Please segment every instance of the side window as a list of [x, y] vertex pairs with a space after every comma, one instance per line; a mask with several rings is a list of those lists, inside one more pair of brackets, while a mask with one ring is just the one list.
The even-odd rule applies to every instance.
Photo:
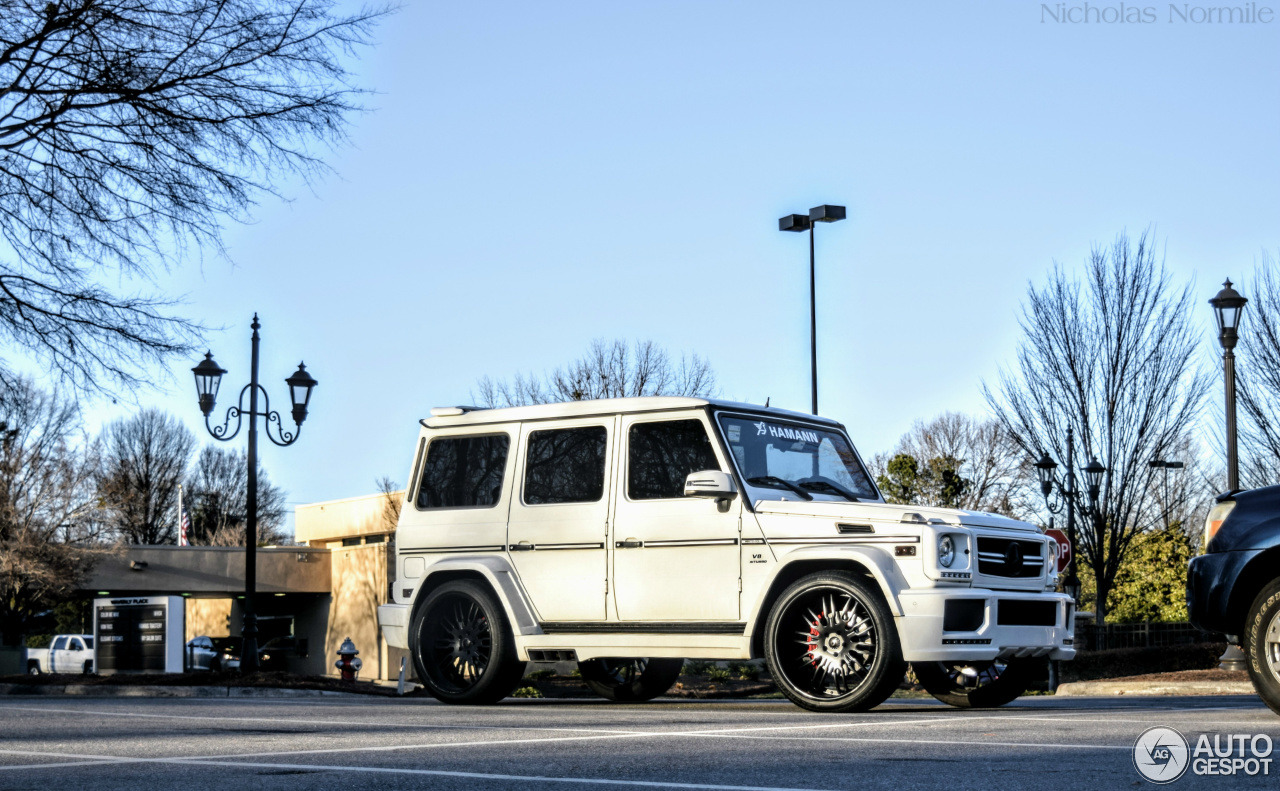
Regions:
[[628, 497], [633, 500], [677, 498], [682, 497], [686, 476], [692, 472], [721, 469], [705, 428], [700, 420], [680, 420], [663, 422], [637, 423], [630, 428], [628, 442], [629, 447], [627, 491]]
[[428, 446], [416, 500], [418, 509], [456, 507], [493, 507], [500, 499], [510, 437], [502, 435], [493, 435], [436, 438]]
[[529, 505], [595, 502], [603, 498], [607, 439], [607, 430], [602, 426], [583, 427], [534, 431], [530, 434], [526, 462], [523, 500]]
[[74, 638], [70, 640], [68, 650], [75, 651], [80, 651], [84, 650], [83, 646], [79, 640]]
[[65, 636], [56, 638], [51, 649], [56, 650], [65, 650], [67, 642], [67, 638]]

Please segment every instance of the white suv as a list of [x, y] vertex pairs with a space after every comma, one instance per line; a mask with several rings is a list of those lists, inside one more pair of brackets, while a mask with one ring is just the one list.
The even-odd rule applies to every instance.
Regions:
[[1073, 659], [1072, 601], [1056, 590], [1056, 545], [1032, 525], [992, 514], [886, 504], [840, 423], [824, 418], [748, 404], [689, 398], [653, 397], [575, 402], [501, 409], [437, 408], [423, 422], [397, 531], [394, 603], [379, 607], [378, 618], [389, 645], [410, 649], [419, 679], [442, 701], [477, 704], [502, 699], [520, 682], [526, 661], [578, 661], [584, 680], [598, 693], [615, 700], [644, 700], [666, 692], [686, 658], [721, 660], [764, 658], [779, 689], [803, 708], [822, 711], [866, 710], [884, 701], [899, 684], [909, 661], [926, 690], [958, 707], [1003, 705], [1024, 692], [1036, 661]]

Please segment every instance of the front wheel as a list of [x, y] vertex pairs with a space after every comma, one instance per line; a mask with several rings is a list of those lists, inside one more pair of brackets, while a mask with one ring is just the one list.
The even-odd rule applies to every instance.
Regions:
[[651, 700], [665, 693], [675, 682], [683, 667], [683, 659], [609, 658], [598, 658], [579, 662], [579, 672], [587, 686], [598, 695], [616, 702], [635, 702]]
[[430, 693], [442, 702], [462, 704], [485, 704], [497, 702], [511, 693], [522, 679], [525, 663], [518, 660], [512, 634], [500, 604], [485, 586], [471, 580], [459, 580], [443, 584], [432, 591], [415, 613], [410, 630], [411, 652], [418, 676]]
[[1256, 597], [1248, 612], [1244, 633], [1241, 637], [1241, 646], [1247, 660], [1247, 670], [1255, 689], [1265, 704], [1280, 715], [1280, 580], [1274, 580]]
[[1036, 660], [1004, 660], [965, 662], [914, 662], [911, 666], [917, 678], [926, 691], [940, 701], [959, 708], [990, 708], [1002, 706], [1013, 701], [1024, 693], [1030, 685]]
[[901, 657], [900, 644], [891, 613], [875, 583], [846, 572], [826, 572], [807, 575], [789, 586], [773, 605], [765, 626], [764, 647], [770, 673], [784, 695], [803, 708], [825, 712], [866, 711], [887, 699], [902, 681], [906, 666]]

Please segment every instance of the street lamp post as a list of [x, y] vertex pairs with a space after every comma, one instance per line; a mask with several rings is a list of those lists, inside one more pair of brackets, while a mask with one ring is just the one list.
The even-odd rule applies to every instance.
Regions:
[[[1079, 491], [1076, 485], [1074, 462], [1074, 429], [1067, 428], [1067, 452], [1065, 481], [1058, 479], [1055, 474], [1057, 463], [1044, 451], [1035, 465], [1046, 505], [1051, 514], [1059, 513], [1066, 508], [1068, 539], [1071, 545], [1071, 557], [1068, 563], [1064, 590], [1074, 601], [1079, 601], [1081, 587], [1077, 571], [1076, 558], [1078, 551], [1075, 517], [1076, 509], [1079, 505]], [[1102, 481], [1107, 469], [1094, 457], [1084, 469], [1088, 502], [1087, 513], [1091, 519], [1095, 519]], [[1057, 498], [1053, 497], [1056, 488]]]
[[1223, 350], [1226, 410], [1226, 432], [1228, 492], [1239, 491], [1234, 358], [1234, 349], [1238, 339], [1238, 331], [1244, 308], [1248, 300], [1233, 289], [1231, 281], [1227, 279], [1222, 290], [1209, 301], [1214, 309], [1219, 329], [1219, 340]]
[[788, 215], [779, 219], [779, 230], [795, 232], [809, 231], [811, 327], [811, 382], [812, 414], [818, 414], [818, 388], [816, 338], [816, 276], [814, 230], [817, 222], [837, 222], [846, 218], [846, 207], [826, 204], [811, 209], [807, 215], [796, 214]]
[[[227, 442], [239, 434], [244, 417], [248, 417], [245, 585], [240, 672], [251, 673], [258, 669], [257, 631], [255, 605], [256, 582], [257, 506], [257, 418], [265, 418], [264, 432], [269, 440], [282, 447], [293, 444], [297, 439], [306, 416], [312, 389], [317, 383], [300, 363], [297, 370], [285, 380], [289, 388], [295, 429], [291, 432], [285, 430], [279, 413], [270, 409], [268, 394], [259, 383], [259, 321], [255, 312], [252, 324], [250, 383], [241, 390], [236, 406], [229, 407], [223, 426], [213, 426], [208, 421], [214, 408], [222, 376], [227, 372], [213, 360], [211, 352], [193, 369], [200, 407], [205, 417], [207, 431], [216, 439]], [[237, 421], [233, 431], [229, 424], [233, 418]], [[249, 397], [248, 407], [244, 406], [246, 392]], [[270, 429], [275, 424], [275, 437]], [[263, 401], [259, 411], [259, 395]]]

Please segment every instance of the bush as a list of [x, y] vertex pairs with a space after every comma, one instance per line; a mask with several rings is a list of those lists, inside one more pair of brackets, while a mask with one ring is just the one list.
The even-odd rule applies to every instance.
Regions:
[[706, 671], [705, 675], [709, 681], [717, 682], [728, 681], [733, 675], [729, 669], [717, 666], [713, 666]]
[[1227, 645], [1223, 643], [1203, 643], [1199, 644], [1144, 648], [1130, 648], [1078, 653], [1073, 661], [1060, 663], [1062, 682], [1096, 680], [1186, 670], [1214, 669], [1218, 666], [1220, 657]]
[[732, 673], [738, 678], [742, 680], [758, 680], [761, 671], [759, 665], [747, 663], [731, 666]]
[[526, 678], [533, 680], [540, 680], [550, 678], [555, 675], [555, 671], [552, 669], [541, 669], [527, 674]]
[[712, 661], [700, 660], [686, 660], [682, 669], [682, 674], [694, 676], [703, 675], [707, 674], [710, 669], [716, 667], [716, 663]]
[[541, 692], [536, 688], [531, 686], [525, 686], [516, 689], [511, 695], [511, 697], [518, 698], [542, 698], [543, 696]]
[[40, 649], [47, 648], [51, 645], [54, 635], [50, 634], [37, 634], [26, 637], [26, 647], [30, 649]]

